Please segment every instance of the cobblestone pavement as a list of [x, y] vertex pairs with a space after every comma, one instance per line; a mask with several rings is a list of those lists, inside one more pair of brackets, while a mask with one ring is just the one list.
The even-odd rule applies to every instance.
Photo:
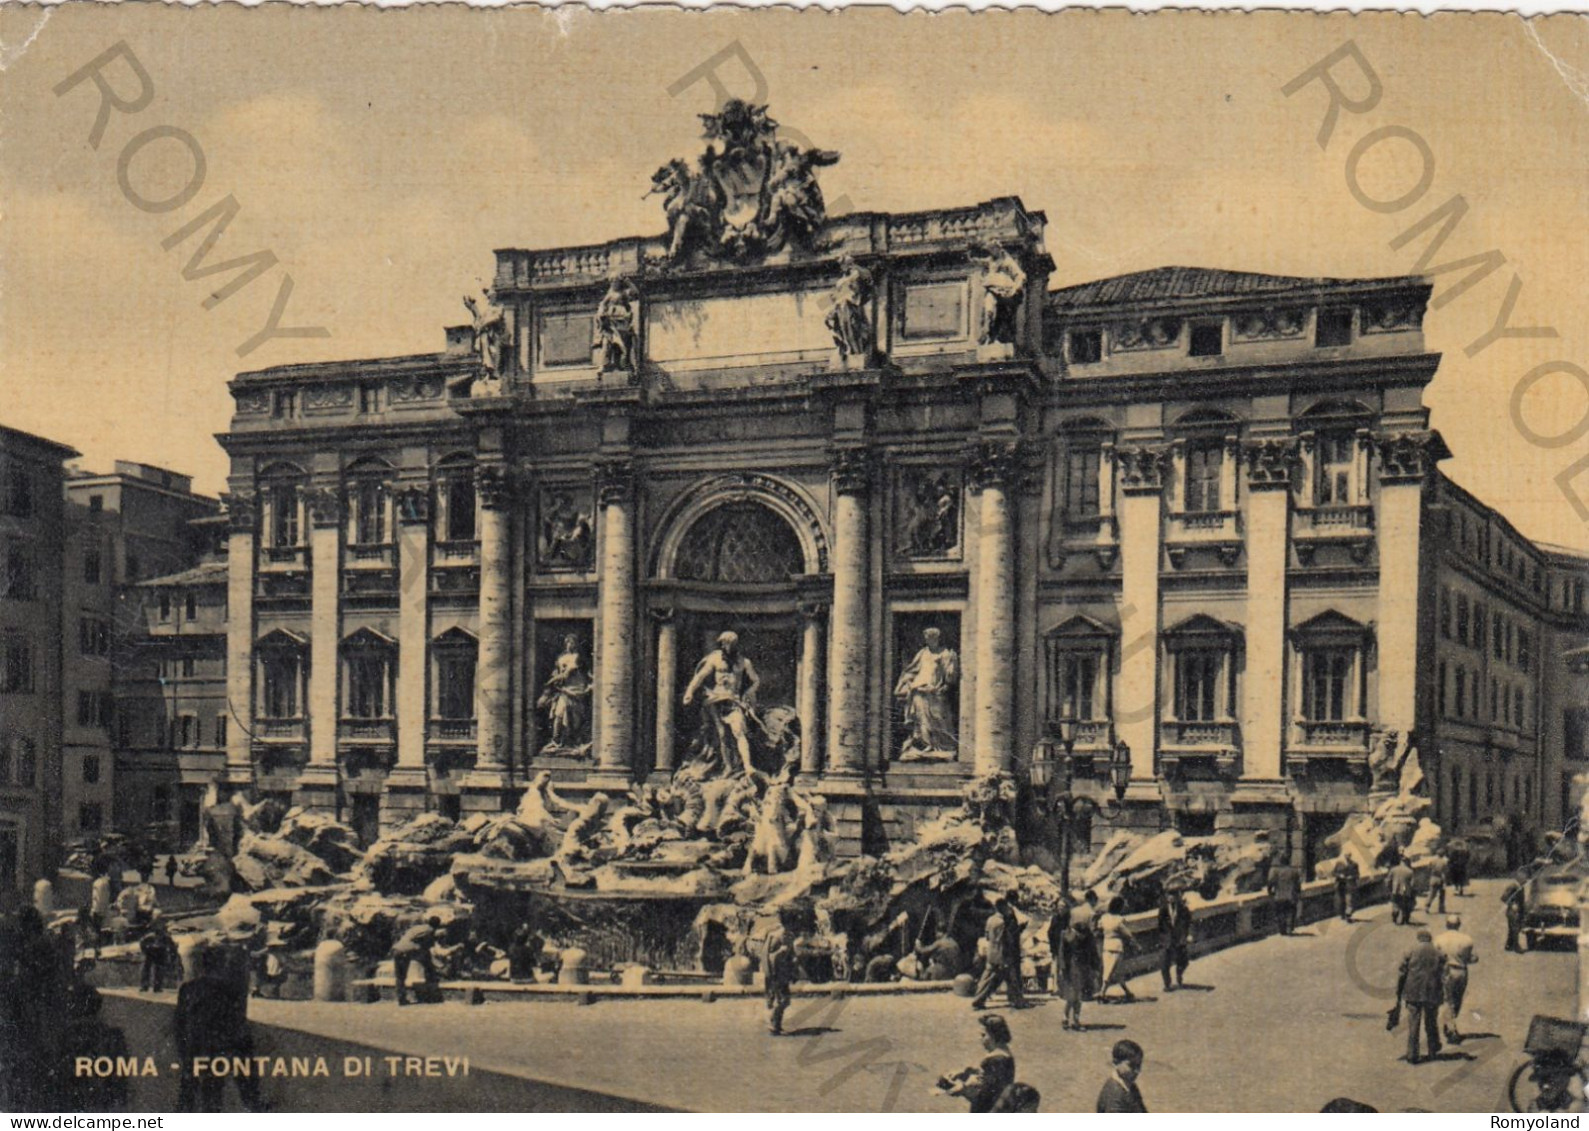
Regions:
[[[1041, 1090], [1044, 1111], [1092, 1110], [1114, 1040], [1129, 1036], [1147, 1050], [1141, 1086], [1151, 1111], [1315, 1111], [1333, 1096], [1350, 1096], [1384, 1110], [1497, 1111], [1532, 1014], [1574, 1015], [1577, 959], [1570, 949], [1519, 955], [1505, 953], [1499, 881], [1483, 881], [1449, 904], [1475, 938], [1481, 960], [1473, 971], [1462, 1027], [1471, 1037], [1433, 1062], [1412, 1066], [1401, 1060], [1406, 1031], [1384, 1031], [1400, 956], [1413, 942], [1414, 930], [1390, 925], [1385, 906], [1368, 908], [1354, 925], [1331, 921], [1201, 958], [1192, 965], [1185, 990], [1163, 994], [1156, 973], [1135, 979], [1136, 1004], [1086, 1005], [1084, 1033], [1063, 1032], [1055, 1003], [1010, 1013], [1019, 1077]], [[549, 1001], [410, 1007], [255, 1001], [253, 1017], [271, 1025], [406, 1053], [470, 1057], [471, 1068], [670, 1107], [701, 1110], [957, 1111], [964, 1104], [931, 1093], [932, 1081], [979, 1058], [978, 1031], [966, 1001], [945, 994], [796, 1000], [785, 1024], [801, 1033], [779, 1039], [766, 1035], [759, 1001], [605, 1001], [591, 1006]], [[1420, 911], [1414, 923], [1441, 927]]]

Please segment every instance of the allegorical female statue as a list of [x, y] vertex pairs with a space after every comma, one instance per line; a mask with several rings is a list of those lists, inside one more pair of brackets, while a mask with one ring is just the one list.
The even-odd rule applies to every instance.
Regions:
[[957, 653], [943, 644], [941, 630], [929, 627], [923, 634], [923, 646], [908, 663], [896, 684], [893, 694], [904, 701], [904, 717], [908, 732], [900, 753], [899, 761], [928, 761], [951, 760], [957, 756], [958, 744], [952, 695], [959, 681], [959, 659]]
[[546, 712], [550, 735], [549, 740], [542, 748], [543, 753], [576, 753], [589, 745], [590, 698], [592, 691], [592, 681], [584, 666], [575, 635], [566, 635], [563, 640], [562, 649], [537, 701], [537, 707]]

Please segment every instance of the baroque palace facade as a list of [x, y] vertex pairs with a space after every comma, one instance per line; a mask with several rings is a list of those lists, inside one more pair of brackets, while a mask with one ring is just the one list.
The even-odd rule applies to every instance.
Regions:
[[[743, 725], [756, 745], [780, 745], [804, 781], [827, 797], [849, 851], [882, 847], [957, 800], [968, 777], [1004, 772], [1021, 782], [1068, 762], [1077, 791], [1108, 800], [1110, 757], [1130, 759], [1130, 785], [1097, 828], [1270, 829], [1302, 863], [1369, 797], [1381, 749], [1414, 741], [1438, 781], [1447, 701], [1437, 687], [1442, 572], [1473, 566], [1445, 548], [1443, 446], [1421, 398], [1440, 360], [1425, 350], [1421, 322], [1430, 287], [1420, 279], [1326, 280], [1168, 267], [1050, 291], [1043, 216], [1010, 197], [947, 212], [824, 216], [813, 170], [838, 155], [787, 145], [757, 107], [709, 128], [708, 155], [658, 170], [669, 233], [568, 249], [497, 251], [494, 284], [438, 354], [278, 367], [237, 375], [229, 457], [225, 784], [340, 813], [368, 836], [426, 808], [454, 815], [506, 809], [543, 769], [568, 793], [617, 792], [701, 761], [708, 720], [691, 678], [729, 630], [760, 681]], [[1549, 825], [1563, 771], [1542, 742], [1552, 649], [1589, 640], [1568, 609], [1547, 628], [1551, 597], [1584, 561], [1519, 546], [1539, 576], [1519, 588], [1517, 616], [1536, 626], [1510, 753], [1532, 778], [1530, 806]]]

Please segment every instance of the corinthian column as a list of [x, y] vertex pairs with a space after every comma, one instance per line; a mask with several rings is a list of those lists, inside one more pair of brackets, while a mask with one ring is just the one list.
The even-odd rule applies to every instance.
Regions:
[[252, 493], [236, 492], [229, 498], [227, 510], [229, 525], [228, 547], [227, 696], [229, 712], [233, 717], [227, 729], [227, 782], [241, 787], [252, 779], [251, 733], [253, 729], [255, 696], [253, 685], [253, 600], [256, 582], [256, 496]]
[[599, 638], [595, 666], [595, 693], [599, 711], [595, 759], [600, 770], [628, 774], [634, 745], [635, 704], [634, 673], [636, 646], [636, 581], [634, 515], [634, 472], [629, 460], [609, 460], [598, 467], [598, 493], [601, 516], [602, 551], [599, 590]]
[[426, 675], [428, 646], [427, 609], [430, 497], [426, 484], [409, 482], [397, 493], [397, 559], [399, 582], [398, 661], [396, 709], [397, 733], [397, 766], [406, 770], [423, 772], [427, 720]]
[[476, 682], [477, 748], [476, 770], [495, 771], [505, 767], [510, 737], [512, 578], [508, 473], [502, 467], [483, 465], [476, 470], [480, 507], [479, 655]]
[[338, 717], [338, 645], [340, 634], [338, 592], [340, 581], [340, 533], [343, 514], [341, 492], [335, 485], [321, 485], [308, 492], [308, 505], [312, 527], [310, 537], [311, 575], [311, 611], [310, 674], [307, 700], [310, 747], [310, 767], [322, 769], [335, 766]]
[[972, 733], [975, 771], [979, 775], [1009, 771], [1012, 762], [1015, 643], [1015, 548], [1013, 511], [1010, 496], [1020, 471], [1018, 447], [1012, 443], [982, 443], [971, 465], [971, 489], [979, 494], [977, 560], [973, 597], [976, 611], [976, 636], [974, 646], [976, 689]]
[[821, 767], [820, 745], [822, 660], [823, 650], [823, 615], [826, 608], [819, 604], [801, 604], [802, 630], [797, 699], [797, 710], [801, 724], [802, 745], [801, 756], [801, 774], [817, 774]]
[[830, 704], [826, 750], [829, 773], [859, 773], [864, 769], [867, 726], [867, 694], [869, 674], [868, 608], [869, 552], [867, 511], [872, 469], [871, 453], [863, 448], [844, 448], [835, 453], [833, 482], [836, 496], [833, 525], [833, 597], [828, 669]]

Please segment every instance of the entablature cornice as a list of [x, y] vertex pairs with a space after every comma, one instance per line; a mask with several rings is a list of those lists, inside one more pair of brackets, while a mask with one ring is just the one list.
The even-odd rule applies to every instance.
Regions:
[[1394, 356], [1351, 358], [1310, 363], [1282, 363], [1211, 368], [1185, 368], [1142, 374], [1123, 374], [1056, 378], [1049, 383], [1048, 405], [1056, 409], [1073, 409], [1081, 405], [1153, 401], [1182, 401], [1193, 395], [1200, 400], [1224, 397], [1274, 396], [1283, 393], [1336, 393], [1345, 387], [1384, 388], [1427, 385], [1436, 373], [1442, 356], [1437, 352]]

